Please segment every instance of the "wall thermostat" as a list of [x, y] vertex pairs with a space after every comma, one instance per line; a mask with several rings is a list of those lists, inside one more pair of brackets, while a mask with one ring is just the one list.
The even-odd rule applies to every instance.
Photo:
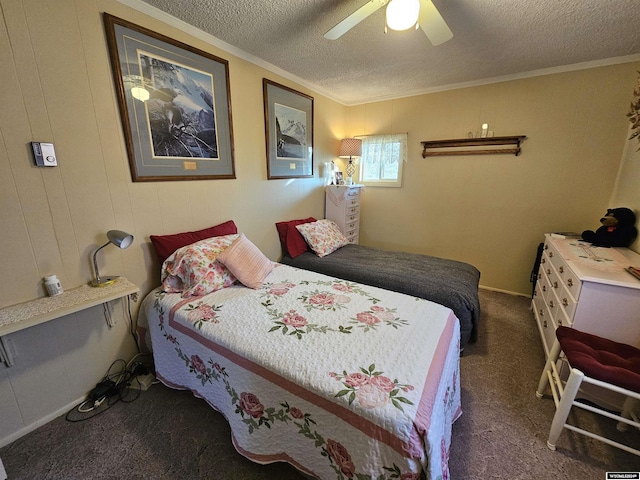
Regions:
[[57, 166], [57, 160], [53, 143], [31, 142], [35, 162], [36, 166]]

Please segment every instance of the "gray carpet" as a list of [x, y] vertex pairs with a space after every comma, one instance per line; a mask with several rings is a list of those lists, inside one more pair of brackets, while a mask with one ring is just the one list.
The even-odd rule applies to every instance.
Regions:
[[[454, 424], [450, 463], [450, 479], [455, 480], [478, 479], [604, 479], [607, 471], [640, 472], [640, 458], [604, 444], [566, 430], [561, 435], [556, 453], [546, 449], [546, 437], [554, 410], [553, 399], [536, 399], [535, 391], [543, 363], [543, 350], [527, 299], [489, 291], [480, 291], [482, 313], [478, 343], [468, 345], [461, 360], [462, 417]], [[293, 468], [285, 464], [258, 465], [247, 460], [236, 452], [231, 444], [229, 427], [223, 417], [189, 392], [177, 391], [156, 383], [132, 403], [119, 402], [102, 414], [87, 421], [72, 423], [61, 417], [1, 449], [0, 455], [10, 480], [81, 479], [218, 479], [222, 480], [303, 479]], [[624, 436], [615, 430], [615, 423], [586, 412], [571, 417], [582, 426], [608, 432], [617, 438], [630, 440], [640, 449], [640, 432], [632, 429]]]

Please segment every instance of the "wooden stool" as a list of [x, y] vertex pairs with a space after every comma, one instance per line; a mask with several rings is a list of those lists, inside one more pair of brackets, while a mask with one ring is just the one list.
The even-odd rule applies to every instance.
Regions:
[[[640, 429], [640, 424], [633, 409], [640, 399], [640, 349], [560, 325], [556, 331], [556, 338], [543, 372], [536, 392], [537, 398], [541, 398], [548, 383], [551, 388], [556, 409], [546, 446], [555, 451], [557, 441], [564, 427], [571, 430], [640, 456], [640, 451], [618, 442], [566, 423], [571, 408], [575, 406], [618, 421], [618, 430], [624, 430], [628, 424]], [[576, 396], [583, 381], [628, 396], [621, 416], [597, 407], [575, 401]], [[564, 386], [557, 369], [556, 364], [562, 352], [570, 368], [568, 380]]]

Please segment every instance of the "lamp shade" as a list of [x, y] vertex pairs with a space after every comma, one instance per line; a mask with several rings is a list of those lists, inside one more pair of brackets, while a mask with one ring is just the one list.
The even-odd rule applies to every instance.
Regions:
[[391, 0], [386, 9], [386, 20], [388, 27], [394, 30], [405, 30], [410, 28], [416, 24], [418, 20], [420, 8], [420, 4], [418, 0]]
[[358, 157], [362, 155], [362, 140], [355, 138], [347, 138], [341, 140], [339, 153], [339, 157], [343, 158]]
[[125, 249], [129, 247], [132, 243], [134, 239], [133, 235], [127, 233], [123, 231], [117, 230], [111, 230], [107, 232], [107, 237], [111, 243], [120, 248]]

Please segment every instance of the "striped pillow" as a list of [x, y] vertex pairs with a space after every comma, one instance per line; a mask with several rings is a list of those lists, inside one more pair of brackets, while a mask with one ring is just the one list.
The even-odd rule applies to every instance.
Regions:
[[241, 233], [236, 240], [217, 257], [217, 261], [226, 266], [229, 270], [241, 283], [250, 288], [255, 289], [259, 288], [265, 279], [273, 269], [273, 264], [245, 235]]

